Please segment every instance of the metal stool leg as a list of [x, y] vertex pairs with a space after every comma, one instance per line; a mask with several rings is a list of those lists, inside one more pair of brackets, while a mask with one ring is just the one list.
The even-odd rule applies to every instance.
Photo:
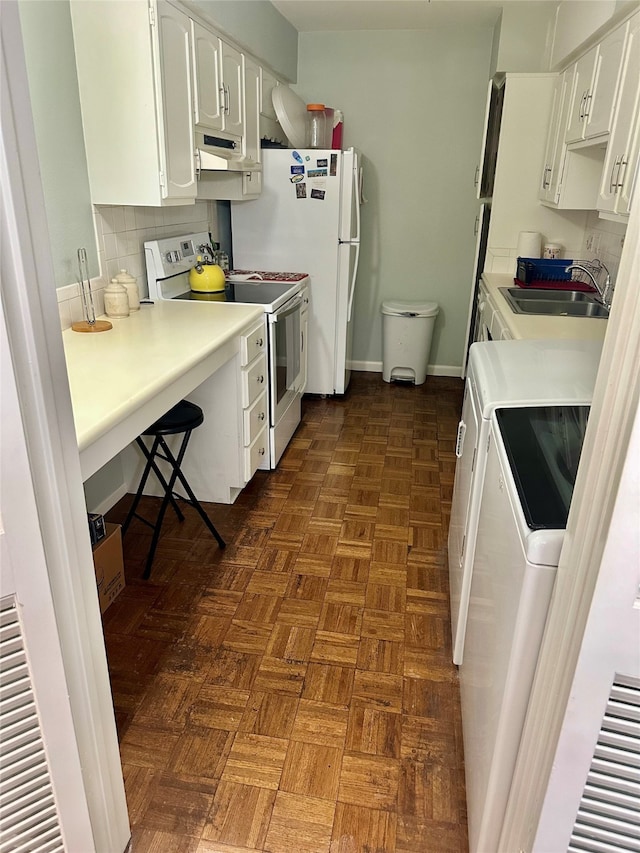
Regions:
[[[137, 513], [137, 508], [143, 495], [143, 491], [151, 471], [153, 470], [166, 495], [168, 484], [154, 460], [161, 442], [161, 436], [156, 436], [150, 451], [140, 436], [136, 438], [136, 442], [146, 458], [147, 461], [135, 496], [122, 527], [123, 536], [127, 531], [129, 526], [133, 518], [136, 517], [144, 523], [151, 527], [155, 526]], [[184, 520], [184, 516], [172, 494], [171, 497], [171, 503], [180, 521]]]
[[[179, 465], [184, 455], [190, 437], [191, 431], [187, 431], [184, 436], [177, 459], [173, 455], [167, 445], [162, 436], [158, 436], [156, 440], [166, 454], [166, 459], [172, 467], [172, 472], [168, 483], [161, 477], [166, 486], [165, 493], [155, 524], [151, 543], [143, 575], [144, 580], [149, 578], [161, 530], [163, 520], [170, 501], [175, 502], [173, 495], [173, 488], [180, 472]], [[180, 512], [181, 520], [184, 520], [184, 515]]]
[[[181, 455], [178, 462], [177, 477], [180, 482], [187, 493], [191, 505], [199, 514], [205, 524], [216, 540], [220, 548], [225, 548], [226, 544], [211, 521], [198, 500], [181, 470], [180, 465], [186, 446], [183, 451], [181, 448]], [[170, 452], [167, 446], [166, 452]]]
[[[165, 494], [154, 528], [154, 532], [143, 575], [145, 579], [149, 578], [158, 542], [165, 513], [170, 502], [174, 503], [174, 489], [177, 479], [181, 483], [189, 498], [188, 502], [194, 507], [218, 543], [221, 549], [225, 547], [225, 543], [200, 504], [181, 470], [181, 466], [190, 438], [192, 430], [188, 430], [185, 434], [176, 458], [173, 454], [163, 436], [157, 436], [158, 444], [163, 451], [165, 460], [171, 465], [172, 471], [168, 484], [160, 474], [161, 482], [166, 485]], [[181, 520], [185, 517], [180, 512]]]

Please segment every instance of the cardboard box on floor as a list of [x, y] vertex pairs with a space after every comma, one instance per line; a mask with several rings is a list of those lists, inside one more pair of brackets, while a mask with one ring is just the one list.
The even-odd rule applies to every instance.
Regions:
[[93, 547], [93, 556], [101, 614], [103, 613], [124, 588], [125, 584], [122, 546], [121, 525], [106, 523], [106, 536]]

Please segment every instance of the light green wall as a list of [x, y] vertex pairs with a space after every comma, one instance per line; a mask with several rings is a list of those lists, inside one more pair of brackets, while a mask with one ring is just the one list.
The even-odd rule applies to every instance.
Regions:
[[[77, 281], [77, 249], [86, 247], [90, 276], [99, 274], [80, 110], [69, 3], [65, 0], [20, 0], [20, 14], [39, 160], [34, 166], [41, 171], [56, 286], [61, 287]], [[48, 236], [44, 234], [38, 237], [44, 242]]]
[[303, 100], [323, 102], [345, 113], [345, 146], [356, 146], [363, 154], [365, 204], [362, 209], [361, 257], [355, 302], [354, 360], [369, 362], [382, 361], [380, 304], [384, 299], [435, 300], [440, 306], [430, 357], [431, 364], [454, 366], [461, 364], [471, 285], [475, 240], [474, 224], [478, 209], [473, 181], [480, 148], [493, 36], [493, 28], [460, 28], [425, 31], [377, 31], [300, 33], [297, 89]]
[[199, 7], [206, 16], [258, 58], [286, 79], [292, 81], [296, 79], [298, 38], [297, 31], [277, 10], [268, 0], [193, 0], [193, 7]]

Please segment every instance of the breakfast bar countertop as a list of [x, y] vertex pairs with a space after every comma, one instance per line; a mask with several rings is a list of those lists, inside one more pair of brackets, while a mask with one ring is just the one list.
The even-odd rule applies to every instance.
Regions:
[[83, 479], [87, 479], [183, 397], [203, 382], [239, 351], [241, 334], [264, 317], [261, 307], [214, 303], [199, 304], [196, 311], [193, 303], [166, 301], [145, 306], [125, 318], [111, 320], [113, 329], [99, 333], [82, 333], [67, 329], [62, 334]]
[[485, 272], [481, 278], [488, 291], [491, 300], [503, 319], [506, 327], [513, 339], [572, 339], [603, 340], [607, 329], [607, 319], [596, 318], [515, 314], [498, 288], [514, 286], [514, 276], [507, 274]]

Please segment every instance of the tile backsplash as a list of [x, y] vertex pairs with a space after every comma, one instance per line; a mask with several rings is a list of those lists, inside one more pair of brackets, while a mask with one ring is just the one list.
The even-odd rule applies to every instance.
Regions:
[[[104, 289], [112, 277], [123, 268], [137, 278], [141, 297], [148, 294], [143, 243], [149, 240], [175, 236], [189, 232], [210, 231], [216, 240], [218, 230], [216, 202], [199, 201], [192, 205], [161, 208], [117, 206], [94, 206], [94, 224], [100, 271], [100, 276], [91, 280], [91, 285], [96, 315], [104, 314]], [[57, 289], [57, 295], [61, 326], [63, 330], [70, 327], [72, 323], [84, 319], [78, 283], [74, 283]]]
[[[607, 268], [614, 284], [617, 276], [627, 225], [623, 223], [613, 222], [599, 218], [597, 211], [589, 211], [586, 217], [583, 239], [579, 245], [571, 246], [564, 246], [562, 257], [578, 260], [590, 260], [599, 259]], [[484, 270], [488, 272], [514, 274], [518, 253], [516, 248], [492, 248], [487, 249]]]
[[587, 260], [599, 259], [607, 268], [610, 274], [612, 283], [616, 281], [627, 225], [598, 218], [597, 212], [589, 212], [583, 245], [581, 249], [583, 258]]

